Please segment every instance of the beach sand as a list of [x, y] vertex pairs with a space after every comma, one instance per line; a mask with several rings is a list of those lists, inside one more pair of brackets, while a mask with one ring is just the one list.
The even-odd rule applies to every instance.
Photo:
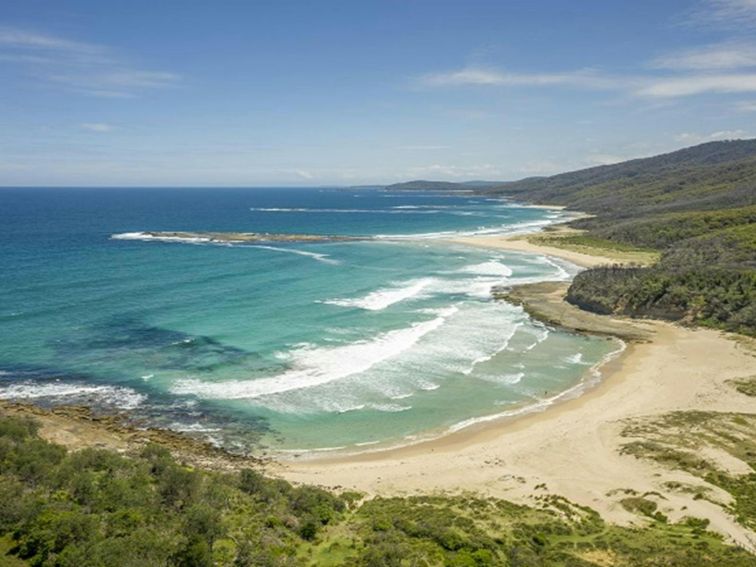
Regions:
[[520, 236], [495, 236], [472, 236], [449, 239], [450, 242], [472, 246], [544, 255], [552, 256], [566, 260], [578, 266], [585, 268], [608, 264], [621, 263], [621, 259], [611, 255], [594, 255], [551, 246], [540, 245], [533, 242], [526, 235]]
[[566, 260], [578, 266], [587, 268], [605, 265], [630, 263], [641, 264], [653, 263], [658, 256], [655, 252], [637, 251], [632, 251], [604, 248], [594, 248], [586, 246], [566, 246], [559, 241], [564, 237], [581, 235], [585, 232], [562, 224], [550, 226], [548, 230], [532, 233], [509, 235], [481, 235], [453, 238], [449, 242], [471, 246], [552, 256]]
[[[338, 455], [278, 463], [271, 471], [291, 481], [359, 490], [369, 495], [406, 495], [418, 493], [471, 491], [532, 505], [543, 494], [557, 494], [598, 511], [605, 519], [622, 524], [640, 523], [639, 516], [627, 512], [619, 502], [629, 491], [657, 493], [659, 509], [673, 521], [689, 515], [710, 519], [710, 528], [749, 549], [756, 549], [756, 537], [721, 507], [705, 499], [694, 499], [693, 494], [670, 490], [667, 483], [676, 482], [703, 487], [706, 483], [692, 475], [620, 453], [621, 446], [629, 440], [621, 436], [626, 420], [681, 410], [697, 410], [753, 413], [753, 399], [736, 391], [727, 381], [756, 374], [756, 360], [753, 341], [713, 330], [691, 329], [659, 321], [631, 321], [583, 313], [582, 321], [594, 319], [600, 328], [612, 324], [628, 326], [643, 333], [642, 340], [631, 341], [622, 356], [602, 367], [603, 380], [580, 396], [558, 403], [542, 412], [487, 422], [431, 440], [403, 447], [348, 456]], [[501, 237], [459, 238], [458, 243], [551, 255], [585, 266], [616, 261], [610, 257], [590, 257], [567, 250], [538, 246], [530, 242]], [[705, 486], [723, 502], [728, 502], [728, 495], [712, 485]], [[548, 302], [563, 302], [552, 290]], [[727, 471], [732, 463], [720, 463]]]

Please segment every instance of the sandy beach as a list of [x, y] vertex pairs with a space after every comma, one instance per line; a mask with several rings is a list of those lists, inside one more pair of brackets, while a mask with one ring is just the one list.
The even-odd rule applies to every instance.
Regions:
[[[736, 391], [727, 381], [756, 374], [756, 360], [753, 341], [713, 330], [692, 329], [657, 321], [628, 321], [582, 313], [605, 326], [607, 319], [643, 332], [648, 340], [631, 342], [622, 356], [602, 367], [603, 380], [580, 396], [558, 403], [542, 412], [488, 422], [429, 441], [394, 449], [350, 456], [333, 456], [278, 464], [270, 470], [291, 481], [354, 489], [373, 495], [405, 495], [414, 493], [474, 491], [532, 505], [540, 494], [553, 493], [598, 510], [605, 519], [623, 524], [641, 521], [638, 516], [627, 512], [618, 502], [627, 491], [655, 494], [661, 511], [673, 520], [689, 515], [708, 518], [712, 529], [753, 550], [756, 538], [721, 507], [708, 500], [668, 488], [672, 482], [694, 485], [707, 484], [691, 475], [619, 452], [628, 439], [621, 435], [628, 420], [682, 410], [697, 410], [752, 413], [753, 399]], [[460, 238], [458, 243], [551, 255], [585, 266], [617, 261], [610, 257], [590, 257], [567, 250], [538, 246], [525, 240], [502, 237]], [[726, 470], [747, 470], [747, 464], [712, 450], [706, 455]], [[721, 501], [727, 503], [728, 496], [716, 487], [707, 486]]]
[[618, 250], [600, 249], [571, 249], [566, 247], [551, 245], [558, 242], [561, 237], [581, 234], [582, 231], [572, 229], [564, 225], [551, 226], [549, 231], [511, 235], [478, 235], [449, 239], [449, 242], [471, 246], [551, 256], [565, 260], [584, 268], [610, 264], [619, 264], [632, 262], [642, 264], [647, 263], [652, 259], [653, 255], [623, 252]]
[[534, 244], [524, 237], [500, 236], [473, 236], [450, 239], [450, 242], [472, 246], [536, 254], [544, 254], [560, 258], [579, 266], [587, 268], [605, 264], [611, 264], [617, 262], [616, 257], [591, 255], [556, 247]]

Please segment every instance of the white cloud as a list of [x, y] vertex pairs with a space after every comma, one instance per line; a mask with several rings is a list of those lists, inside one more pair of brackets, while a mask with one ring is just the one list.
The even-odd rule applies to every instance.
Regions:
[[527, 176], [542, 176], [555, 174], [569, 170], [569, 167], [562, 163], [548, 160], [540, 160], [536, 161], [530, 161], [523, 163], [516, 169], [516, 173]]
[[144, 90], [165, 88], [177, 85], [181, 78], [177, 74], [163, 71], [156, 71], [137, 68], [114, 54], [104, 46], [80, 42], [45, 34], [7, 27], [0, 27], [0, 62], [18, 65], [28, 75], [40, 80], [61, 85], [70, 90], [96, 96], [117, 97], [131, 97]]
[[99, 73], [94, 70], [90, 73], [53, 73], [46, 76], [47, 80], [65, 85], [88, 94], [105, 97], [131, 97], [138, 91], [149, 89], [158, 89], [174, 86], [178, 80], [178, 76], [172, 73], [131, 70], [123, 70]]
[[499, 179], [506, 173], [501, 167], [493, 164], [484, 163], [482, 164], [456, 165], [452, 164], [433, 164], [418, 166], [413, 166], [406, 169], [400, 177], [415, 179], [421, 178], [444, 179]]
[[482, 69], [468, 68], [462, 70], [443, 73], [429, 74], [421, 77], [420, 82], [427, 85], [435, 86], [478, 85], [495, 85], [502, 84], [502, 74], [495, 71], [490, 71]]
[[651, 81], [645, 86], [638, 90], [637, 94], [644, 96], [666, 98], [679, 97], [710, 93], [731, 93], [756, 92], [756, 73], [697, 75], [670, 77]]
[[592, 166], [609, 165], [621, 162], [629, 159], [626, 157], [609, 154], [603, 154], [597, 153], [595, 154], [591, 154], [585, 159], [586, 165]]
[[20, 48], [42, 49], [49, 50], [61, 50], [84, 53], [98, 53], [102, 51], [101, 47], [90, 44], [72, 41], [56, 37], [3, 26], [0, 29], [0, 44], [13, 47]]
[[660, 69], [693, 70], [731, 69], [752, 67], [756, 66], [756, 44], [744, 42], [729, 42], [727, 43], [715, 44], [668, 54], [657, 58], [652, 62], [652, 66]]
[[611, 77], [602, 76], [591, 70], [582, 70], [560, 73], [514, 73], [477, 67], [466, 67], [459, 70], [437, 73], [427, 74], [419, 78], [419, 84], [434, 87], [453, 86], [540, 86], [563, 85], [588, 88], [612, 88], [615, 82]]
[[674, 137], [676, 141], [689, 145], [718, 140], [742, 139], [751, 137], [746, 131], [738, 129], [739, 130], [727, 130], [714, 132], [709, 134], [691, 133], [681, 133]]
[[460, 70], [425, 75], [419, 78], [420, 84], [430, 87], [462, 87], [466, 86], [507, 87], [533, 87], [550, 88], [565, 87], [598, 90], [616, 91], [637, 96], [655, 98], [673, 98], [712, 93], [733, 93], [756, 92], [756, 72], [726, 73], [701, 73], [677, 74], [665, 76], [617, 76], [603, 75], [593, 71], [579, 71], [559, 73], [548, 73], [514, 74], [489, 69], [485, 70], [467, 67]]
[[113, 131], [114, 127], [112, 125], [105, 123], [83, 123], [79, 125], [82, 129], [87, 130], [93, 132], [104, 133]]
[[749, 26], [756, 25], [756, 0], [704, 0], [699, 7], [693, 13], [691, 20], [694, 23], [708, 28], [715, 25], [731, 28], [741, 28]]
[[408, 151], [435, 151], [447, 149], [449, 148], [449, 146], [441, 145], [405, 145], [396, 147], [397, 150]]

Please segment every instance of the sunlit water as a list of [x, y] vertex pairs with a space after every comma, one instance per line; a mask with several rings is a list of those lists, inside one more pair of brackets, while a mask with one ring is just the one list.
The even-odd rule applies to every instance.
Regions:
[[[468, 195], [279, 188], [275, 189], [3, 189], [0, 198], [0, 397], [51, 403], [86, 404], [103, 410], [125, 410], [136, 422], [194, 433], [232, 449], [268, 448], [281, 451], [368, 447], [379, 442], [401, 443], [551, 403], [558, 394], [577, 388], [592, 376], [590, 369], [618, 347], [613, 341], [570, 334], [533, 321], [518, 307], [491, 300], [491, 288], [524, 282], [568, 279], [575, 269], [550, 258], [449, 245], [443, 236], [532, 230], [563, 218], [561, 213]], [[144, 240], [137, 233], [150, 230], [223, 231], [357, 235], [377, 237], [369, 241], [312, 244], [220, 245]]]

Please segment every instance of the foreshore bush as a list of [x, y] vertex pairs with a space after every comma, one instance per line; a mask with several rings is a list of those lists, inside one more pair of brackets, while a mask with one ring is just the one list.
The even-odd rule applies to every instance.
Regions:
[[[296, 565], [391, 566], [578, 566], [614, 565], [742, 567], [753, 563], [754, 557], [705, 530], [705, 522], [693, 520], [674, 525], [654, 519], [647, 528], [625, 528], [606, 524], [595, 512], [555, 496], [540, 496], [536, 507], [521, 506], [501, 500], [470, 495], [380, 498], [364, 501], [355, 493], [338, 494], [311, 486], [295, 486], [248, 468], [237, 472], [216, 472], [193, 468], [176, 461], [162, 445], [147, 445], [136, 455], [122, 455], [103, 449], [84, 449], [73, 453], [39, 438], [36, 423], [26, 418], [0, 417], [0, 564], [14, 565], [95, 567], [196, 566], [292, 566]], [[596, 556], [612, 559], [608, 564], [591, 561]]]

